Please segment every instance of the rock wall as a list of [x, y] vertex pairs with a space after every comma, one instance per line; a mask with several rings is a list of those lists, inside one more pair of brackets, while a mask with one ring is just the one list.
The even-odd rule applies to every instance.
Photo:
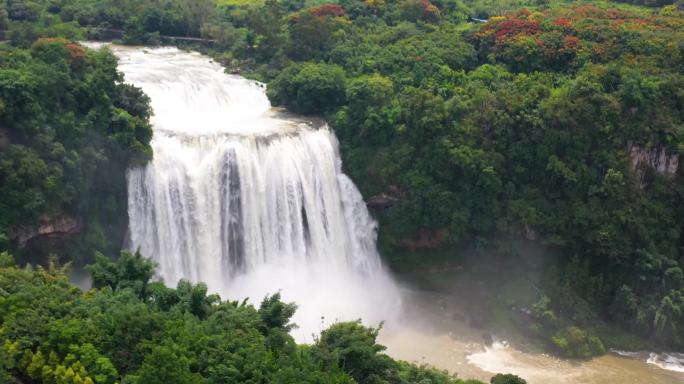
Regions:
[[18, 248], [24, 248], [29, 241], [41, 237], [61, 237], [70, 236], [81, 232], [83, 225], [80, 218], [62, 214], [55, 217], [51, 218], [44, 214], [40, 220], [40, 224], [36, 226], [26, 226], [19, 228], [14, 232], [13, 237], [17, 242]]
[[661, 145], [651, 148], [645, 148], [629, 142], [628, 147], [628, 151], [632, 167], [639, 177], [641, 188], [645, 186], [644, 180], [645, 170], [649, 167], [661, 174], [670, 175], [675, 175], [679, 167], [679, 154], [670, 152], [666, 147]]
[[395, 205], [398, 200], [399, 199], [383, 194], [381, 195], [373, 196], [367, 199], [366, 204], [369, 208], [381, 211], [390, 208]]

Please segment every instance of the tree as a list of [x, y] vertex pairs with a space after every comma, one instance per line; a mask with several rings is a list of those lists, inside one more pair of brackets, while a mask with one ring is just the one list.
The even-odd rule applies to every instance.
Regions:
[[345, 99], [345, 87], [346, 79], [344, 71], [339, 66], [321, 63], [306, 63], [302, 65], [297, 64], [289, 66], [275, 79], [268, 86], [268, 96], [274, 104], [286, 106], [296, 112], [307, 114], [323, 113], [329, 111], [343, 103]]
[[[123, 84], [123, 77], [117, 70], [117, 60], [109, 51], [91, 51], [64, 38], [43, 38], [30, 42], [30, 49], [7, 48], [4, 52], [13, 59], [4, 62], [0, 71], [0, 122], [2, 131], [9, 139], [0, 152], [0, 191], [5, 198], [0, 201], [0, 243], [6, 247], [22, 248], [27, 240], [17, 235], [32, 230], [39, 222], [43, 224], [66, 218], [85, 228], [84, 236], [58, 237], [63, 249], [72, 248], [70, 255], [79, 258], [92, 257], [94, 250], [109, 251], [112, 243], [117, 253], [125, 231], [125, 210], [120, 210], [125, 204], [125, 172], [130, 164], [141, 164], [151, 159], [151, 135], [149, 99], [132, 86]], [[99, 232], [108, 236], [95, 236]]]
[[523, 379], [515, 375], [509, 374], [498, 374], [491, 378], [490, 383], [493, 384], [527, 384], [527, 382]]
[[320, 59], [333, 43], [336, 32], [349, 23], [344, 8], [338, 5], [330, 4], [326, 4], [318, 7], [310, 8], [302, 11], [297, 14], [290, 17], [289, 30], [289, 46], [287, 52], [289, 57], [300, 60], [309, 60]]
[[342, 370], [361, 383], [383, 383], [383, 377], [387, 377], [387, 372], [396, 369], [395, 364], [389, 357], [381, 353], [386, 348], [376, 343], [377, 338], [380, 328], [371, 328], [363, 326], [359, 320], [358, 321], [337, 323], [321, 333], [320, 337], [312, 348], [312, 353], [315, 359], [329, 367], [337, 367]]
[[248, 9], [246, 20], [247, 26], [249, 27], [248, 42], [257, 57], [262, 60], [268, 60], [273, 58], [286, 41], [283, 32], [285, 11], [281, 3], [275, 0], [266, 0], [263, 7], [254, 6]]
[[419, 20], [429, 22], [437, 22], [441, 15], [440, 10], [428, 0], [405, 0], [401, 2], [402, 16], [407, 19], [414, 22]]
[[[273, 383], [341, 384], [366, 383], [408, 383], [463, 384], [446, 373], [406, 363], [397, 363], [379, 352], [384, 348], [376, 344], [377, 329], [365, 328], [357, 322], [334, 326], [324, 332], [314, 346], [297, 346], [287, 332], [293, 326], [290, 321], [296, 305], [283, 303], [278, 294], [266, 297], [258, 310], [245, 302], [222, 301], [216, 296], [209, 305], [204, 287], [185, 282], [176, 289], [164, 287], [159, 281], [150, 285], [150, 297], [144, 300], [128, 289], [113, 290], [109, 287], [84, 292], [70, 284], [62, 269], [19, 268], [0, 266], [0, 346], [0, 379], [7, 383], [15, 381], [14, 375], [24, 381], [73, 384], [155, 383], [241, 383], [250, 384]], [[164, 295], [179, 298], [175, 305], [157, 303], [165, 289]], [[198, 307], [206, 316], [195, 316]], [[287, 345], [277, 344], [287, 338]]]
[[275, 350], [285, 350], [292, 353], [293, 347], [293, 340], [289, 333], [289, 331], [297, 327], [296, 324], [290, 323], [291, 318], [295, 313], [297, 306], [293, 303], [282, 303], [279, 292], [270, 296], [266, 296], [261, 303], [258, 312], [263, 324], [259, 328], [260, 332], [267, 338], [267, 344]]
[[586, 358], [602, 354], [605, 352], [605, 348], [599, 338], [589, 334], [575, 326], [567, 328], [552, 338], [553, 343], [559, 350], [563, 354], [570, 357], [579, 358]]
[[134, 254], [127, 251], [122, 251], [120, 256], [116, 261], [112, 261], [100, 253], [96, 253], [96, 263], [86, 266], [86, 270], [92, 274], [94, 286], [98, 288], [108, 286], [114, 291], [126, 289], [130, 289], [142, 298], [147, 297], [147, 287], [150, 280], [154, 274], [156, 263], [143, 257], [138, 250]]
[[190, 366], [190, 360], [186, 357], [187, 353], [180, 347], [174, 344], [154, 346], [149, 354], [145, 358], [140, 368], [136, 373], [133, 380], [134, 383], [147, 384], [196, 384], [208, 382], [198, 374], [191, 371]]
[[177, 306], [181, 308], [184, 312], [188, 312], [196, 316], [201, 319], [206, 319], [211, 312], [212, 306], [220, 302], [220, 298], [217, 294], [207, 295], [207, 286], [203, 282], [195, 285], [185, 280], [180, 280], [175, 291], [178, 298], [178, 302]]

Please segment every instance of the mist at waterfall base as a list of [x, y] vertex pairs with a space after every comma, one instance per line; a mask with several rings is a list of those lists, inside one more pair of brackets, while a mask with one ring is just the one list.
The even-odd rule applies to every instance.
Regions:
[[262, 85], [237, 76], [225, 75], [221, 66], [196, 53], [183, 52], [175, 48], [113, 48], [127, 81], [141, 88], [150, 97], [153, 110], [153, 161], [145, 167], [131, 169], [128, 174], [130, 249], [137, 249], [158, 263], [158, 275], [171, 286], [181, 279], [206, 283], [210, 291], [220, 293], [224, 299], [242, 300], [247, 297], [257, 306], [266, 295], [280, 292], [284, 301], [297, 303], [298, 309], [293, 320], [300, 327], [292, 332], [298, 341], [311, 341], [313, 336], [334, 322], [359, 319], [371, 326], [396, 319], [401, 308], [400, 292], [383, 267], [376, 249], [376, 224], [367, 211], [362, 197], [350, 179], [342, 173], [336, 138], [328, 127], [284, 115], [271, 107]]

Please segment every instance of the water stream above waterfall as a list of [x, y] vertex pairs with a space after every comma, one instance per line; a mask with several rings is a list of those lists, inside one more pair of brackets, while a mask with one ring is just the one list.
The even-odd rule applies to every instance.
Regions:
[[294, 117], [271, 107], [261, 84], [224, 73], [221, 66], [202, 55], [173, 48], [137, 48], [112, 46], [127, 81], [141, 88], [150, 96], [154, 114], [153, 161], [145, 167], [130, 169], [128, 176], [130, 238], [128, 246], [157, 261], [159, 277], [172, 286], [180, 279], [206, 283], [211, 290], [231, 299], [249, 298], [257, 304], [265, 295], [280, 291], [286, 301], [294, 301], [300, 306], [293, 320], [300, 326], [294, 334], [299, 341], [306, 341], [333, 321], [362, 318], [365, 324], [387, 323], [380, 336], [393, 357], [439, 366], [463, 376], [487, 379], [495, 372], [512, 372], [527, 378], [530, 383], [663, 383], [684, 382], [684, 375], [648, 364], [643, 356], [622, 357], [612, 354], [581, 363], [561, 360], [537, 353], [524, 353], [502, 343], [484, 348], [481, 330], [475, 330], [447, 315], [438, 303], [448, 299], [448, 293], [437, 295], [397, 284], [383, 266], [376, 249], [376, 225], [352, 181], [343, 174], [335, 136], [326, 125]]

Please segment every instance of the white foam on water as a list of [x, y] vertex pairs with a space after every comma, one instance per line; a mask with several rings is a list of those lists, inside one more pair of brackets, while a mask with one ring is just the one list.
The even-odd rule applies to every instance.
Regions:
[[659, 353], [651, 352], [646, 360], [648, 364], [652, 364], [660, 368], [671, 371], [677, 372], [684, 373], [684, 353]]

